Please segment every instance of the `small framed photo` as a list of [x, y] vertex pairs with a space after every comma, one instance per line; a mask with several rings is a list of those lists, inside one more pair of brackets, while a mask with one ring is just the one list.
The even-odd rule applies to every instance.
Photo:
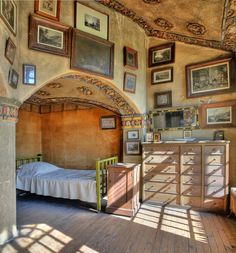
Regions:
[[124, 66], [127, 67], [131, 68], [132, 69], [138, 69], [138, 52], [135, 50], [128, 47], [124, 47]]
[[114, 115], [110, 115], [112, 116], [102, 116], [100, 120], [100, 123], [101, 129], [107, 130], [108, 129], [116, 129], [116, 116]]
[[172, 106], [172, 91], [167, 91], [163, 92], [160, 92], [154, 93], [154, 106], [155, 108], [170, 107]]
[[46, 19], [34, 14], [30, 16], [29, 29], [29, 48], [32, 49], [49, 53], [63, 56], [68, 57], [70, 56], [71, 40], [71, 27], [52, 20]]
[[194, 64], [188, 65], [186, 67], [186, 73], [187, 95], [188, 98], [213, 95], [224, 93], [231, 92], [235, 90], [235, 63], [231, 57], [227, 57], [229, 58], [224, 58], [206, 62], [202, 62]]
[[47, 18], [59, 21], [60, 19], [60, 7], [61, 1], [59, 0], [35, 0], [35, 13], [39, 14], [39, 15], [47, 17]]
[[108, 32], [109, 22], [109, 16], [106, 14], [91, 8], [77, 1], [75, 3], [75, 28], [76, 28], [82, 31], [107, 40], [109, 36]]
[[224, 140], [224, 131], [222, 130], [218, 130], [214, 132], [214, 140]]
[[6, 43], [5, 54], [6, 59], [10, 62], [11, 66], [13, 64], [16, 52], [16, 47], [14, 43], [13, 42], [10, 37], [9, 37]]
[[23, 84], [32, 85], [36, 85], [36, 67], [35, 65], [27, 64], [23, 64]]
[[200, 116], [201, 126], [203, 128], [221, 128], [225, 127], [226, 128], [231, 127], [235, 127], [236, 125], [236, 101], [227, 101], [223, 102], [208, 104], [203, 104], [201, 107], [201, 112]]
[[139, 139], [139, 130], [131, 130], [127, 132], [127, 138], [128, 140], [135, 139]]
[[11, 68], [9, 72], [8, 81], [9, 84], [12, 88], [17, 89], [18, 82], [19, 76], [17, 72], [13, 69]]
[[140, 141], [128, 141], [126, 142], [125, 143], [125, 147], [126, 155], [139, 155], [140, 153]]
[[192, 138], [192, 131], [190, 130], [184, 130], [183, 133], [183, 138], [186, 139]]
[[153, 136], [153, 142], [156, 143], [161, 141], [161, 134], [159, 133], [154, 133]]
[[157, 69], [153, 70], [151, 74], [152, 76], [152, 84], [159, 84], [163, 83], [172, 82], [173, 80], [173, 67], [165, 67], [167, 68]]
[[11, 32], [15, 35], [16, 35], [17, 23], [17, 7], [14, 1], [12, 0], [0, 0], [0, 15], [3, 20]]
[[149, 57], [148, 61], [149, 63], [149, 67], [152, 67], [164, 64], [173, 63], [175, 59], [175, 43], [169, 43], [153, 47], [149, 49]]
[[153, 132], [147, 132], [146, 135], [146, 139], [145, 137], [146, 142], [153, 142], [153, 137], [154, 139]]
[[124, 77], [124, 83], [123, 90], [131, 93], [135, 93], [136, 87], [136, 75], [128, 72], [125, 72]]

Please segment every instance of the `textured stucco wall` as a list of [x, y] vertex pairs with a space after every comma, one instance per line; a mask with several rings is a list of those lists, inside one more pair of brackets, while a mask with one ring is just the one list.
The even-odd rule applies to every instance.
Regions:
[[117, 117], [117, 125], [116, 129], [106, 130], [101, 130], [100, 125], [100, 116], [115, 115], [106, 110], [95, 108], [95, 109], [71, 111], [60, 112], [56, 112], [48, 114], [42, 114], [42, 149], [44, 160], [65, 168], [94, 169], [95, 165], [96, 159], [101, 158], [105, 158], [117, 154], [121, 154], [122, 133], [120, 121], [120, 117]]
[[0, 135], [1, 139], [0, 152], [0, 245], [10, 238], [16, 235], [17, 231], [16, 230], [16, 201], [15, 178], [15, 123], [10, 123], [0, 122]]
[[[167, 66], [173, 66], [174, 70], [174, 75], [173, 82], [169, 83], [165, 83], [156, 85], [151, 85], [151, 70], [155, 68], [148, 68], [147, 73], [147, 111], [154, 109], [154, 93], [157, 92], [169, 90], [172, 90], [172, 106], [174, 107], [181, 106], [196, 105], [200, 106], [202, 102], [203, 103], [208, 103], [209, 101], [212, 103], [222, 101], [232, 100], [236, 99], [236, 92], [232, 93], [207, 96], [196, 98], [186, 98], [186, 91], [185, 68], [186, 65], [215, 59], [215, 58], [229, 55], [229, 53], [224, 51], [212, 49], [190, 45], [185, 44], [176, 42], [175, 55], [175, 62], [172, 64], [167, 64], [157, 67], [160, 68]], [[232, 186], [236, 186], [236, 162], [233, 156], [236, 152], [236, 128], [230, 128], [226, 129], [222, 129], [225, 131], [225, 139], [229, 140], [231, 141], [230, 158], [231, 165], [230, 174], [230, 182]], [[213, 139], [213, 132], [217, 129], [199, 129], [193, 131], [192, 134], [193, 137], [209, 139]], [[166, 139], [183, 138], [183, 131], [161, 131], [162, 139]], [[162, 40], [153, 38], [149, 38], [149, 47], [167, 43], [167, 41]]]
[[20, 110], [19, 113], [19, 119], [16, 125], [16, 157], [28, 157], [37, 155], [42, 153], [42, 148], [41, 127], [41, 114], [33, 112], [31, 112]]

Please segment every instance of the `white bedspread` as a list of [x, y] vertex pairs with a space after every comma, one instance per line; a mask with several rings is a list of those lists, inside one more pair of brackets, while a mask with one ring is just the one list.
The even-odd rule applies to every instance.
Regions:
[[96, 203], [96, 170], [73, 170], [60, 168], [51, 164], [43, 162], [34, 162], [36, 163], [31, 163], [20, 166], [17, 172], [16, 184], [16, 188], [18, 189], [27, 191], [41, 195], [48, 196], [70, 199], [78, 199], [82, 201], [91, 202]]

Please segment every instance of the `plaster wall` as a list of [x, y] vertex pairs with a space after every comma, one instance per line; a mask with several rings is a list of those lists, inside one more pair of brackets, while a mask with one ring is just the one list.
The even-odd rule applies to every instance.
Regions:
[[110, 112], [102, 109], [94, 108], [95, 109], [70, 111], [62, 112], [57, 112], [46, 114], [42, 114], [42, 148], [44, 160], [45, 161], [52, 163], [65, 168], [82, 169], [95, 169], [95, 163], [97, 158], [104, 158], [115, 155], [120, 155], [122, 146], [122, 131], [119, 117], [117, 117], [117, 125], [116, 129], [106, 130], [102, 130], [100, 127], [100, 116], [114, 115]]
[[[203, 103], [211, 103], [236, 99], [236, 92], [216, 95], [207, 96], [196, 98], [186, 98], [186, 91], [185, 68], [186, 65], [214, 59], [220, 57], [226, 56], [230, 53], [224, 51], [201, 47], [193, 45], [189, 45], [182, 43], [176, 42], [175, 55], [175, 62], [172, 64], [166, 64], [162, 66], [158, 67], [159, 68], [166, 66], [173, 66], [174, 72], [173, 82], [160, 84], [156, 85], [151, 85], [151, 70], [155, 68], [147, 68], [147, 111], [154, 110], [154, 93], [162, 91], [172, 90], [172, 107], [195, 105], [199, 106]], [[231, 141], [230, 156], [230, 184], [235, 187], [236, 184], [236, 162], [233, 157], [236, 152], [236, 128], [226, 128], [222, 130], [224, 130], [226, 139]], [[213, 134], [216, 129], [199, 129], [192, 131], [192, 136], [194, 137], [206, 139], [213, 139]], [[183, 138], [183, 131], [162, 131], [161, 133], [162, 139], [167, 140], [178, 138]], [[149, 38], [149, 48], [158, 45], [167, 43], [167, 41], [162, 40], [153, 38]]]
[[19, 119], [16, 125], [16, 157], [28, 157], [37, 155], [42, 153], [41, 122], [41, 114], [33, 112], [23, 111], [25, 110], [19, 110]]

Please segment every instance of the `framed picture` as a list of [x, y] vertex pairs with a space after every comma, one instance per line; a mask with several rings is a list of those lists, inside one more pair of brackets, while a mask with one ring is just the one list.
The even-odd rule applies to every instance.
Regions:
[[16, 35], [17, 25], [17, 7], [14, 1], [12, 0], [0, 0], [0, 15], [3, 20], [13, 34]]
[[151, 74], [152, 76], [152, 84], [159, 84], [163, 83], [172, 82], [173, 80], [173, 67], [169, 67], [165, 68], [152, 70]]
[[153, 136], [153, 142], [155, 142], [156, 143], [161, 141], [161, 134], [159, 133], [154, 133]]
[[36, 85], [36, 67], [35, 65], [27, 64], [23, 64], [23, 84], [32, 85]]
[[35, 0], [35, 13], [40, 14], [38, 15], [44, 16], [51, 19], [59, 21], [60, 17], [60, 7], [61, 1], [59, 0]]
[[97, 36], [106, 40], [108, 40], [109, 19], [108, 15], [91, 8], [77, 1], [75, 3], [75, 28], [76, 28], [84, 32]]
[[236, 125], [236, 101], [225, 101], [227, 102], [222, 102], [210, 104], [203, 104], [201, 107], [200, 121], [202, 129], [203, 128], [221, 128], [225, 127], [226, 128], [231, 127], [235, 127]]
[[9, 37], [6, 43], [5, 54], [6, 59], [10, 62], [11, 66], [13, 64], [16, 52], [16, 47], [14, 43], [13, 42], [10, 37]]
[[131, 130], [127, 132], [127, 138], [128, 140], [133, 139], [139, 139], [139, 131], [137, 130]]
[[123, 90], [131, 93], [135, 93], [136, 87], [136, 75], [128, 72], [125, 72], [124, 77], [124, 83]]
[[29, 48], [32, 49], [49, 53], [68, 57], [70, 56], [71, 32], [71, 27], [57, 22], [46, 19], [34, 14], [30, 16], [29, 37]]
[[153, 132], [147, 132], [146, 135], [146, 139], [145, 137], [146, 142], [153, 142], [154, 137]]
[[224, 131], [222, 130], [216, 130], [218, 131], [214, 131], [214, 140], [224, 140]]
[[17, 88], [19, 76], [17, 72], [15, 70], [11, 68], [9, 71], [8, 82], [11, 87], [15, 89]]
[[152, 67], [164, 64], [173, 63], [175, 59], [175, 43], [169, 43], [153, 47], [149, 49], [149, 58], [148, 63], [149, 61], [149, 67]]
[[172, 91], [163, 91], [165, 92], [160, 92], [154, 93], [154, 106], [155, 108], [170, 107], [172, 106]]
[[114, 55], [114, 44], [108, 41], [86, 33], [80, 31], [76, 29], [73, 29], [72, 49], [71, 64], [71, 69], [78, 69], [87, 72], [92, 73], [109, 78], [113, 79]]
[[204, 62], [199, 63], [186, 66], [186, 73], [187, 95], [188, 98], [194, 97], [207, 96], [213, 94], [218, 94], [232, 91], [235, 89], [234, 74], [235, 65], [232, 58], [223, 58], [225, 59], [220, 59], [212, 61]]
[[137, 69], [138, 67], [138, 52], [135, 50], [128, 47], [124, 47], [124, 66], [127, 67], [131, 68], [132, 69]]
[[126, 155], [139, 155], [140, 153], [140, 141], [128, 141], [124, 143], [126, 144], [125, 145]]
[[101, 129], [116, 129], [116, 116], [114, 115], [110, 116], [102, 116], [100, 120], [100, 123]]
[[186, 139], [192, 138], [192, 131], [190, 130], [184, 130], [183, 133], [183, 138]]

